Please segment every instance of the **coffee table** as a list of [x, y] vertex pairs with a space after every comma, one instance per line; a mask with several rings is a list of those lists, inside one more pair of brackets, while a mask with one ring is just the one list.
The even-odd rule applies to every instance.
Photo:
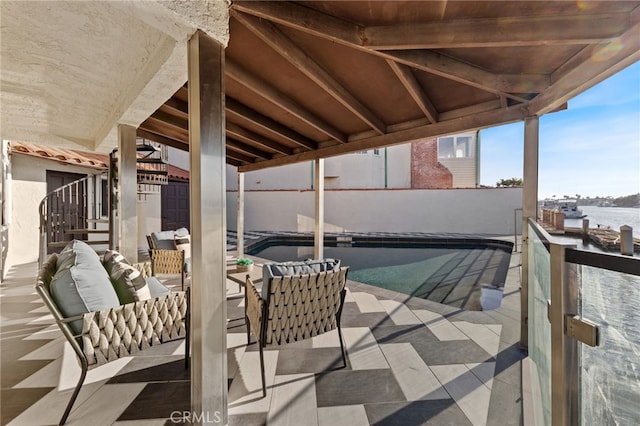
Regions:
[[236, 266], [232, 265], [228, 266], [227, 271], [227, 278], [234, 282], [238, 283], [240, 293], [242, 286], [245, 286], [247, 274], [255, 284], [262, 282], [262, 264], [253, 264], [253, 268], [248, 271], [238, 271]]

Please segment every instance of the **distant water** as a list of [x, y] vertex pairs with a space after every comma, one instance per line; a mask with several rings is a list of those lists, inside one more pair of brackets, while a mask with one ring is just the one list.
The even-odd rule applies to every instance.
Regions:
[[[633, 236], [640, 239], [640, 208], [605, 207], [589, 206], [580, 206], [580, 209], [588, 216], [584, 219], [589, 219], [589, 224], [590, 228], [595, 228], [599, 225], [605, 227], [610, 227], [614, 230], [619, 231], [620, 226], [627, 225], [633, 227]], [[582, 219], [565, 219], [565, 226], [582, 228]]]

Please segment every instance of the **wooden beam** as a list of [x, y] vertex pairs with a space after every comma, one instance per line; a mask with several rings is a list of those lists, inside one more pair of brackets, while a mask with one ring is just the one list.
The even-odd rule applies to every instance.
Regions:
[[316, 62], [292, 41], [270, 22], [258, 19], [250, 15], [232, 11], [235, 18], [263, 41], [286, 59], [304, 74], [355, 115], [380, 134], [384, 134], [387, 126], [325, 70], [321, 65]]
[[187, 131], [181, 130], [168, 126], [164, 122], [157, 120], [150, 116], [147, 120], [140, 124], [139, 129], [145, 130], [150, 132], [164, 136], [168, 138], [178, 140], [188, 144], [189, 132]]
[[290, 155], [294, 153], [294, 150], [286, 146], [280, 144], [252, 131], [246, 129], [232, 122], [227, 122], [226, 130], [227, 136], [232, 136], [241, 141], [253, 146], [256, 145], [275, 152], [286, 155]]
[[169, 110], [175, 112], [173, 113], [180, 114], [184, 118], [188, 118], [188, 103], [174, 97], [172, 97], [165, 102], [160, 108], [161, 109]]
[[292, 143], [301, 147], [307, 150], [313, 150], [317, 148], [317, 144], [308, 138], [269, 118], [231, 98], [226, 97], [226, 110], [262, 128], [287, 140]]
[[618, 72], [624, 68], [640, 60], [640, 22], [636, 24], [618, 38], [607, 43], [587, 47], [552, 74], [552, 86], [529, 102], [530, 115], [541, 115], [552, 111], [560, 107], [570, 99]]
[[565, 45], [597, 43], [617, 36], [627, 28], [629, 20], [627, 13], [603, 13], [599, 14], [527, 16], [437, 21], [425, 23], [368, 27], [364, 29], [364, 42], [367, 47], [377, 50], [422, 49], [438, 49], [492, 47]]
[[274, 1], [235, 1], [232, 5], [232, 11], [239, 11], [280, 24], [292, 27], [309, 34], [323, 38], [331, 37], [332, 41], [348, 45], [363, 45], [362, 36], [364, 32], [364, 27], [347, 21], [314, 11], [307, 7], [292, 2]]
[[511, 93], [527, 93], [536, 92], [542, 88], [548, 87], [549, 77], [541, 74], [529, 75], [530, 81], [520, 83], [520, 77], [516, 77], [513, 81], [509, 81], [510, 77], [505, 75], [497, 75], [485, 70], [461, 62], [432, 51], [405, 50], [401, 51], [388, 52], [388, 57], [398, 62], [426, 72], [499, 95], [503, 95], [521, 102], [527, 102], [525, 98]]
[[241, 153], [233, 149], [227, 149], [226, 154], [227, 158], [234, 159], [239, 161], [243, 163], [251, 163], [255, 162], [255, 158]]
[[528, 116], [529, 112], [525, 106], [520, 105], [505, 109], [497, 109], [479, 113], [461, 118], [444, 121], [442, 119], [438, 122], [382, 135], [378, 135], [343, 144], [322, 148], [315, 151], [296, 154], [286, 157], [281, 157], [266, 161], [257, 162], [253, 164], [239, 167], [239, 171], [245, 172], [290, 164], [335, 156], [353, 152], [405, 143], [420, 139], [436, 137], [500, 125], [522, 120]]
[[410, 68], [406, 66], [387, 59], [387, 62], [391, 68], [400, 80], [416, 103], [420, 108], [432, 124], [438, 121], [438, 112], [424, 91], [422, 87], [413, 74]]
[[341, 143], [347, 142], [347, 136], [342, 132], [304, 108], [299, 104], [265, 81], [258, 77], [243, 69], [237, 64], [231, 60], [227, 59], [225, 66], [225, 74], [247, 88], [278, 106], [307, 124], [331, 138]]
[[264, 160], [270, 159], [273, 157], [271, 154], [253, 147], [244, 143], [240, 142], [229, 137], [229, 132], [227, 132], [226, 145], [228, 149], [232, 149], [239, 152]]
[[188, 141], [184, 141], [167, 137], [163, 135], [152, 132], [142, 128], [138, 128], [136, 133], [140, 137], [154, 141], [171, 147], [185, 151], [189, 152], [189, 146]]
[[435, 58], [441, 60], [443, 64], [439, 64], [437, 60], [427, 64], [417, 56], [414, 63], [409, 57], [400, 58], [389, 52], [372, 49], [366, 45], [364, 36], [366, 29], [362, 27], [316, 11], [298, 4], [286, 2], [240, 2], [233, 3], [232, 9], [246, 13], [300, 31], [374, 55], [399, 62], [416, 69], [435, 74], [494, 93], [502, 94], [515, 93], [537, 93], [550, 86], [549, 76], [539, 74], [526, 74], [498, 76], [468, 64], [440, 55]]
[[189, 128], [189, 123], [188, 119], [181, 118], [175, 115], [166, 112], [159, 109], [154, 112], [150, 117], [154, 119], [162, 122], [169, 126], [174, 127], [178, 129], [183, 130], [188, 132]]
[[278, 1], [235, 1], [232, 6], [232, 10], [242, 12], [302, 31], [309, 34], [349, 46], [357, 46], [369, 49], [413, 49], [420, 48], [437, 49], [471, 47], [492, 47], [561, 44], [587, 44], [618, 36], [629, 23], [629, 15], [624, 13], [608, 13], [555, 16], [551, 15], [524, 17], [483, 18], [435, 22], [420, 24], [413, 23], [405, 26], [376, 26], [366, 27], [322, 13], [297, 3]]

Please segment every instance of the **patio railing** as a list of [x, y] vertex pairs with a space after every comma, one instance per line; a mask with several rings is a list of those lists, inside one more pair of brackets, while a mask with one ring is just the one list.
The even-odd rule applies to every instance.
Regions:
[[587, 251], [576, 249], [576, 244], [555, 241], [534, 221], [529, 219], [529, 277], [529, 314], [528, 325], [534, 423], [542, 425], [638, 424], [637, 397], [640, 393], [640, 363], [637, 356], [640, 351], [640, 316], [637, 307], [640, 302], [640, 258]]

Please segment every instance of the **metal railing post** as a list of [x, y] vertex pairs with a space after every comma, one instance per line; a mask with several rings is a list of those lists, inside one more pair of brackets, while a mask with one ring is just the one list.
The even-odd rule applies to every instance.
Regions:
[[577, 402], [578, 372], [579, 366], [577, 341], [566, 334], [566, 315], [574, 316], [577, 311], [577, 290], [576, 267], [565, 261], [565, 248], [574, 248], [575, 244], [561, 244], [551, 242], [550, 247], [550, 276], [551, 280], [549, 317], [551, 324], [551, 419], [554, 426], [577, 424]]

